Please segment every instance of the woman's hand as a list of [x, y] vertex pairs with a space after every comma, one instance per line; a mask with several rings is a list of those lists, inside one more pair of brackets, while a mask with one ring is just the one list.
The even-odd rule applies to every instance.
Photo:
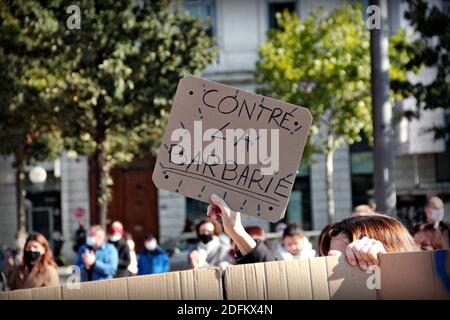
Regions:
[[204, 265], [206, 261], [206, 256], [207, 256], [205, 251], [201, 249], [200, 250], [196, 249], [194, 249], [189, 253], [188, 258], [191, 268], [195, 269], [200, 267]]
[[199, 254], [197, 250], [193, 250], [189, 253], [188, 258], [190, 267], [194, 269], [198, 268], [199, 262]]
[[225, 233], [229, 235], [240, 232], [244, 229], [242, 225], [241, 220], [240, 213], [235, 211], [231, 210], [224, 200], [212, 193], [211, 198], [212, 203], [208, 206], [208, 210], [207, 214], [212, 220], [220, 223], [221, 219]]
[[378, 256], [380, 254], [387, 253], [383, 245], [380, 241], [366, 237], [361, 238], [363, 239], [356, 240], [349, 244], [346, 248], [346, 256], [349, 263], [354, 266], [359, 265], [362, 270], [367, 270], [369, 265], [379, 265], [379, 261]]
[[207, 215], [214, 221], [218, 222], [222, 221], [223, 227], [225, 232], [234, 242], [243, 256], [253, 250], [256, 245], [256, 243], [252, 237], [247, 233], [242, 225], [240, 213], [235, 211], [231, 210], [224, 200], [212, 193], [211, 198], [211, 203], [208, 207]]

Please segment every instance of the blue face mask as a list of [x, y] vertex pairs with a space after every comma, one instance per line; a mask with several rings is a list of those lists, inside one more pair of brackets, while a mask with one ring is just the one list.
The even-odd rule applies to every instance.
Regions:
[[92, 247], [96, 244], [96, 240], [95, 237], [87, 236], [86, 239], [86, 243], [87, 245]]

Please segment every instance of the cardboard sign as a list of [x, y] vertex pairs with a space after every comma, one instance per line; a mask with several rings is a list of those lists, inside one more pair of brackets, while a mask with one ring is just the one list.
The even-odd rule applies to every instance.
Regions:
[[122, 278], [79, 283], [77, 287], [72, 285], [63, 285], [48, 287], [0, 292], [0, 300], [115, 300], [220, 300], [224, 299], [222, 286], [221, 273], [218, 268], [208, 268], [204, 269], [189, 270], [141, 276], [127, 277]]
[[185, 76], [179, 83], [153, 175], [153, 181], [157, 187], [208, 203], [212, 192], [223, 198], [233, 210], [275, 222], [283, 218], [312, 121], [312, 116], [307, 109], [221, 84], [192, 76]]
[[433, 251], [394, 253], [380, 255], [380, 267], [372, 266], [366, 271], [348, 264], [345, 256], [335, 256], [273, 262], [249, 264], [228, 267], [225, 271], [224, 284], [227, 300], [243, 300], [247, 299], [258, 300], [276, 299], [291, 300], [354, 300], [429, 299], [450, 300], [450, 250], [437, 250]]
[[187, 300], [205, 299], [224, 300], [247, 300], [287, 299], [310, 300], [343, 300], [356, 299], [379, 300], [402, 299], [431, 299], [450, 300], [450, 251], [446, 250], [428, 251], [384, 254], [380, 256], [380, 266], [363, 271], [359, 267], [349, 266], [345, 256], [335, 256], [229, 266], [222, 277], [219, 268], [200, 269], [81, 283], [78, 289], [65, 285], [50, 287], [0, 292], [0, 300], [38, 300], [43, 299], [64, 300], [121, 299], [134, 300], [138, 299]]

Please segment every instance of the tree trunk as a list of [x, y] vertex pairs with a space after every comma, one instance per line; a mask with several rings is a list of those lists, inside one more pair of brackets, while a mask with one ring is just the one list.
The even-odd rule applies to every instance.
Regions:
[[96, 121], [96, 134], [95, 138], [96, 144], [95, 154], [94, 154], [97, 172], [96, 187], [97, 215], [99, 224], [104, 228], [106, 228], [107, 222], [107, 212], [108, 206], [111, 196], [111, 189], [108, 184], [110, 172], [106, 157], [105, 149], [106, 133], [106, 128], [103, 108], [105, 103], [103, 95], [100, 96], [97, 103], [93, 108]]
[[99, 224], [104, 228], [106, 228], [107, 222], [107, 213], [108, 205], [110, 198], [110, 189], [108, 185], [108, 182], [110, 175], [109, 169], [106, 163], [106, 157], [104, 149], [103, 143], [98, 143], [95, 154], [95, 158], [97, 173], [96, 186], [97, 208], [97, 212], [99, 220]]
[[20, 152], [16, 152], [15, 156], [16, 190], [16, 197], [17, 219], [17, 229], [19, 232], [26, 233], [26, 215], [24, 203], [24, 165], [22, 157], [20, 156]]
[[333, 223], [335, 214], [334, 204], [333, 173], [334, 169], [333, 166], [334, 144], [334, 139], [333, 135], [327, 135], [327, 144], [325, 153], [326, 161], [326, 183], [327, 205], [328, 223]]

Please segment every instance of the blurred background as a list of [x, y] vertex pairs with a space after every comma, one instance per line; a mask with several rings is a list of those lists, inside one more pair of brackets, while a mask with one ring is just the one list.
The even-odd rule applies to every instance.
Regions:
[[[357, 205], [374, 205], [374, 165], [370, 65], [370, 21], [369, 1], [309, 0], [273, 0], [91, 1], [0, 1], [0, 244], [13, 247], [17, 230], [38, 231], [47, 237], [61, 264], [69, 264], [75, 259], [74, 240], [79, 225], [107, 224], [117, 220], [132, 234], [139, 251], [147, 234], [154, 234], [171, 253], [185, 248], [187, 240], [196, 238], [192, 227], [206, 214], [206, 204], [156, 188], [151, 179], [156, 154], [178, 80], [185, 74], [192, 74], [252, 92], [258, 92], [310, 108], [315, 122], [307, 152], [298, 171], [285, 217], [281, 222], [298, 222], [312, 237], [330, 221], [348, 217]], [[396, 202], [394, 214], [408, 225], [421, 220], [427, 197], [437, 195], [443, 199], [446, 207], [444, 220], [450, 220], [450, 172], [448, 71], [449, 1], [392, 1], [387, 2], [387, 19], [380, 22], [389, 30], [385, 40], [390, 42], [390, 96], [387, 100], [392, 111], [392, 152]], [[245, 215], [242, 224], [260, 226], [274, 239], [277, 225]], [[330, 213], [330, 187], [334, 208]], [[72, 3], [78, 5], [78, 9], [66, 10]], [[331, 168], [325, 165], [331, 154]]]

